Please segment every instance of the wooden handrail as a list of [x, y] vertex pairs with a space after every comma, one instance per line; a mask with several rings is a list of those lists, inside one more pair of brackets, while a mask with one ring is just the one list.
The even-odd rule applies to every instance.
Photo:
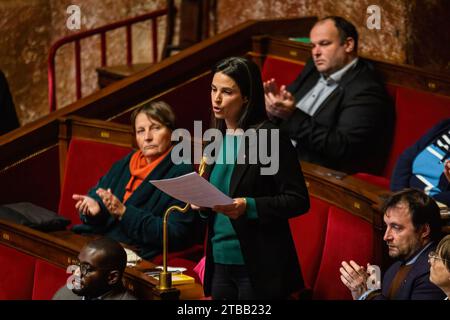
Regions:
[[147, 20], [151, 20], [152, 38], [152, 58], [154, 63], [158, 61], [157, 32], [157, 18], [166, 15], [169, 10], [165, 8], [131, 18], [126, 19], [113, 23], [89, 30], [80, 32], [61, 38], [52, 45], [49, 51], [48, 60], [48, 82], [49, 102], [50, 112], [56, 111], [57, 107], [55, 85], [56, 81], [55, 70], [55, 60], [56, 54], [59, 48], [66, 44], [75, 42], [75, 56], [76, 96], [77, 100], [81, 98], [81, 60], [80, 55], [81, 53], [80, 40], [100, 34], [101, 66], [103, 67], [107, 65], [106, 33], [117, 28], [125, 27], [126, 31], [127, 65], [132, 65], [132, 25]]
[[[64, 268], [74, 263], [77, 259], [78, 254], [83, 246], [93, 238], [92, 236], [79, 235], [69, 231], [59, 231], [46, 233], [36, 230], [4, 220], [0, 219], [0, 245], [5, 245], [11, 247], [34, 257], [45, 260], [59, 267]], [[172, 297], [156, 290], [157, 280], [144, 274], [143, 270], [157, 267], [149, 261], [144, 260], [135, 267], [131, 268], [127, 267], [124, 276], [125, 284], [127, 288], [135, 293], [138, 298], [143, 299], [169, 299]], [[198, 299], [204, 297], [200, 283], [195, 284], [176, 286], [177, 291], [180, 292], [180, 299]]]

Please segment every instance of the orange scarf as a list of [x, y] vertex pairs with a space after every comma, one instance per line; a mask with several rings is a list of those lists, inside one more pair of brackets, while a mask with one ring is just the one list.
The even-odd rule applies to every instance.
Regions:
[[131, 177], [125, 188], [126, 191], [123, 198], [123, 203], [125, 203], [132, 194], [139, 186], [144, 180], [170, 152], [172, 148], [171, 146], [166, 152], [156, 159], [150, 163], [148, 163], [141, 150], [135, 152], [131, 157], [129, 166]]

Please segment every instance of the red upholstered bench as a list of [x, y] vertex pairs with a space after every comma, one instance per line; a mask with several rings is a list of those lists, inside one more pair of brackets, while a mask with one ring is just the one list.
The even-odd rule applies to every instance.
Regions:
[[46, 300], [51, 299], [57, 290], [66, 283], [68, 276], [64, 269], [10, 247], [0, 244], [0, 300]]
[[310, 208], [309, 212], [303, 215], [293, 218], [289, 220], [292, 236], [295, 244], [304, 282], [307, 289], [313, 289], [317, 274], [320, 265], [325, 238], [328, 215], [330, 204], [324, 201], [311, 196], [310, 199]]
[[416, 142], [423, 134], [440, 121], [450, 117], [450, 97], [446, 96], [438, 95], [427, 92], [410, 89], [411, 88], [398, 87], [396, 97], [396, 122], [394, 139], [390, 154], [384, 174], [385, 177], [390, 178], [392, 171], [399, 156], [404, 150]]
[[279, 57], [271, 56], [267, 56], [264, 62], [261, 72], [262, 78], [264, 82], [272, 78], [276, 80], [279, 86], [284, 85], [288, 85], [293, 82], [304, 68], [304, 63]]
[[32, 300], [50, 300], [58, 289], [65, 285], [69, 275], [64, 268], [61, 268], [43, 260], [37, 259], [36, 258], [33, 287]]
[[385, 189], [389, 189], [390, 185], [390, 179], [387, 178], [383, 176], [378, 176], [366, 173], [357, 173], [352, 176], [365, 181], [377, 186]]
[[122, 158], [133, 149], [111, 144], [73, 138], [71, 140], [67, 154], [64, 183], [63, 184], [59, 206], [59, 214], [71, 220], [71, 226], [81, 223], [78, 213], [75, 208], [75, 202], [72, 198], [73, 193], [82, 194], [86, 194], [91, 187], [95, 186], [99, 179], [109, 170], [113, 163]]
[[374, 263], [372, 254], [373, 246], [373, 229], [371, 224], [366, 221], [339, 208], [331, 206], [329, 212], [325, 242], [320, 266], [313, 290], [313, 299], [328, 300], [339, 300], [352, 299], [349, 290], [341, 283], [339, 270], [342, 260], [346, 261], [353, 260], [362, 266], [366, 266], [368, 262]]
[[373, 264], [373, 228], [370, 223], [344, 210], [324, 201], [311, 196], [311, 209], [307, 214], [291, 219], [290, 224], [306, 288], [312, 290], [312, 298], [319, 300], [331, 300], [352, 299], [349, 291], [340, 281], [339, 267], [342, 261], [351, 259], [364, 266], [369, 262]]
[[387, 160], [383, 176], [374, 176], [369, 174], [361, 173], [356, 174], [355, 177], [362, 179], [376, 185], [389, 189], [390, 178], [397, 161], [401, 153], [416, 142], [421, 136], [441, 120], [450, 117], [450, 97], [398, 86], [389, 85], [388, 90], [391, 94], [395, 94], [395, 105], [396, 115], [394, 137], [390, 153]]
[[0, 300], [30, 300], [32, 296], [35, 265], [35, 258], [7, 246], [0, 244]]

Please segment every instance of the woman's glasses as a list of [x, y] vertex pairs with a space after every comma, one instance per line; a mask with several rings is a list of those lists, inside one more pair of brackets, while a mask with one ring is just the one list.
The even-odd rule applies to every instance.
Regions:
[[436, 259], [450, 263], [450, 261], [446, 259], [439, 257], [439, 256], [436, 251], [431, 251], [430, 253], [429, 251], [428, 258], [430, 262], [434, 262], [435, 258]]
[[82, 276], [85, 276], [90, 273], [99, 270], [113, 270], [110, 268], [95, 267], [87, 263], [82, 263], [78, 261], [74, 264], [79, 268], [80, 272], [81, 277]]

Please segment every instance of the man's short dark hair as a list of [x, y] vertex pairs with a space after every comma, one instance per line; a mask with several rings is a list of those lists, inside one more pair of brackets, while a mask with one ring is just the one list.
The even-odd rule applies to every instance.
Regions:
[[442, 221], [440, 215], [440, 210], [435, 201], [421, 190], [411, 189], [409, 188], [392, 194], [385, 202], [383, 208], [384, 214], [389, 209], [394, 207], [401, 203], [407, 204], [412, 218], [412, 222], [416, 230], [427, 223], [430, 227], [430, 236], [431, 240], [436, 241], [440, 240]]
[[93, 240], [86, 245], [89, 249], [90, 248], [94, 249], [98, 251], [102, 251], [101, 260], [100, 258], [101, 267], [120, 271], [122, 275], [126, 267], [127, 260], [127, 256], [125, 251], [121, 245], [116, 241], [110, 238], [103, 237], [98, 239]]
[[352, 23], [345, 19], [341, 17], [337, 16], [328, 16], [326, 17], [321, 19], [316, 23], [324, 22], [322, 21], [328, 20], [332, 20], [334, 23], [338, 31], [341, 42], [341, 46], [345, 41], [348, 37], [353, 38], [354, 42], [354, 51], [357, 52], [358, 44], [358, 40], [359, 36], [356, 28]]

